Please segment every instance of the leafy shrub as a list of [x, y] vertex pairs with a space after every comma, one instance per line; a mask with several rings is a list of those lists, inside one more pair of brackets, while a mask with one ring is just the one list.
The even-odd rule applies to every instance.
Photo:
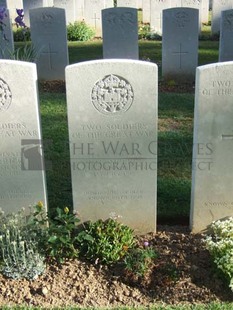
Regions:
[[44, 261], [45, 257], [38, 250], [39, 239], [42, 235], [41, 228], [37, 226], [31, 225], [30, 219], [27, 218], [23, 209], [19, 212], [14, 214], [9, 214], [5, 216], [2, 211], [0, 215], [0, 255], [2, 263], [1, 264], [1, 272], [5, 275], [14, 279], [25, 278], [32, 280], [36, 278], [45, 271], [45, 266]]
[[30, 28], [25, 28], [19, 27], [21, 28], [14, 28], [13, 31], [14, 42], [21, 42], [30, 41], [31, 39], [31, 37]]
[[70, 22], [69, 25], [67, 27], [67, 36], [69, 41], [87, 41], [93, 39], [95, 35], [95, 33], [94, 29], [90, 27], [83, 21], [77, 21], [72, 24]]
[[211, 225], [212, 235], [206, 237], [205, 242], [206, 246], [210, 253], [217, 268], [219, 268], [228, 279], [230, 283], [229, 286], [233, 292], [233, 217], [229, 218], [229, 219], [222, 221], [219, 220], [212, 223]]
[[81, 253], [88, 259], [92, 261], [109, 264], [115, 263], [125, 256], [130, 248], [134, 245], [135, 241], [134, 239], [133, 230], [114, 219], [110, 219], [103, 221], [104, 220], [99, 220], [95, 222], [90, 222], [86, 224], [85, 229], [80, 232], [77, 237], [78, 242]]
[[139, 247], [132, 248], [128, 253], [124, 260], [125, 268], [126, 271], [129, 272], [134, 275], [137, 276], [143, 277], [147, 271], [148, 271], [153, 260], [157, 257], [157, 253], [155, 251], [152, 247], [149, 247], [149, 243], [145, 242], [143, 248]]

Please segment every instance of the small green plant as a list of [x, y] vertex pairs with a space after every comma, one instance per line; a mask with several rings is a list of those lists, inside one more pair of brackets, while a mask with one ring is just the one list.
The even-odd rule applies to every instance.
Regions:
[[233, 217], [231, 217], [226, 220], [222, 221], [216, 221], [211, 224], [212, 235], [207, 236], [205, 240], [205, 244], [211, 255], [215, 264], [223, 273], [227, 278], [230, 283], [229, 286], [233, 292]]
[[72, 24], [70, 22], [69, 25], [67, 27], [67, 36], [69, 41], [87, 41], [93, 39], [95, 35], [95, 30], [89, 26], [83, 21], [77, 21]]
[[18, 28], [14, 27], [13, 30], [14, 43], [15, 42], [21, 42], [30, 41], [31, 39], [30, 28], [26, 27], [28, 28], [20, 28], [22, 27]]
[[139, 23], [138, 28], [138, 35], [139, 39], [147, 39], [151, 32], [150, 25], [151, 24], [147, 24]]
[[62, 263], [66, 258], [70, 258], [70, 259], [78, 257], [78, 250], [75, 246], [76, 240], [77, 238], [75, 233], [77, 225], [80, 221], [75, 214], [69, 212], [69, 208], [65, 207], [64, 209], [56, 208], [56, 214], [54, 218], [48, 218], [49, 225], [48, 230], [48, 238], [46, 246], [46, 250], [47, 254], [50, 258], [54, 259], [60, 263]]
[[38, 51], [32, 43], [26, 43], [25, 45], [17, 48], [14, 52], [10, 54], [10, 58], [14, 60], [17, 60], [31, 62], [36, 62], [38, 58], [40, 55], [40, 51]]
[[1, 264], [0, 269], [3, 274], [14, 279], [25, 278], [32, 280], [36, 278], [45, 271], [45, 264], [44, 262], [45, 258], [39, 251], [38, 240], [41, 235], [41, 231], [40, 227], [31, 225], [30, 218], [26, 216], [24, 210], [21, 210], [17, 213], [5, 215], [1, 211], [0, 218], [0, 250]]
[[138, 277], [144, 277], [146, 273], [149, 269], [153, 261], [157, 256], [157, 254], [155, 250], [151, 247], [150, 247], [148, 242], [146, 240], [144, 243], [144, 247], [135, 247], [130, 250], [124, 260], [125, 270], [130, 273]]
[[120, 223], [116, 220], [111, 218], [104, 221], [103, 220], [99, 220], [95, 222], [90, 222], [85, 224], [85, 228], [78, 235], [78, 242], [81, 254], [88, 259], [97, 263], [101, 263], [110, 264], [114, 263], [118, 261], [126, 255], [129, 249], [133, 246], [135, 242], [135, 238], [132, 229], [127, 226]]

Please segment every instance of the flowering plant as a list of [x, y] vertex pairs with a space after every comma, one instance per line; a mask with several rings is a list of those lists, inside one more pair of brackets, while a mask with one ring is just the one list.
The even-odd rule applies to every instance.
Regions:
[[205, 240], [206, 247], [209, 251], [212, 257], [215, 264], [223, 273], [228, 279], [230, 283], [229, 286], [233, 292], [233, 217], [231, 217], [226, 220], [222, 221], [219, 220], [212, 223], [211, 226], [212, 234], [206, 237]]

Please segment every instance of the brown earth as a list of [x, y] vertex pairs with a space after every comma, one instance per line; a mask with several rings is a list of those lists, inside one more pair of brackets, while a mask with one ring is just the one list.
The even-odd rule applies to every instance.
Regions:
[[157, 234], [151, 234], [141, 237], [140, 241], [148, 241], [156, 250], [159, 255], [144, 278], [137, 278], [123, 272], [123, 268], [119, 265], [114, 267], [101, 266], [78, 260], [70, 260], [61, 265], [49, 265], [44, 275], [33, 281], [8, 279], [0, 275], [0, 305], [26, 305], [41, 306], [49, 308], [53, 306], [77, 306], [108, 307], [128, 305], [135, 306], [147, 306], [153, 303], [174, 304], [186, 304], [218, 302], [223, 301], [233, 302], [233, 294], [228, 287], [227, 283], [218, 275], [212, 265], [208, 251], [204, 247], [202, 236], [190, 234], [189, 229], [184, 226], [159, 226]]

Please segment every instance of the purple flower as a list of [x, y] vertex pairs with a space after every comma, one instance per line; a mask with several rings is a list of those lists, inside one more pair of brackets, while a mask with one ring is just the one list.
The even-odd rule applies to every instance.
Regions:
[[147, 247], [149, 246], [149, 242], [148, 241], [144, 241], [144, 246]]
[[5, 7], [4, 7], [0, 7], [0, 21], [2, 22], [3, 21], [6, 16], [7, 18], [6, 9]]
[[18, 27], [22, 27], [26, 28], [26, 25], [23, 20], [24, 18], [24, 10], [22, 9], [16, 9], [16, 11], [18, 15], [15, 19], [16, 25]]

